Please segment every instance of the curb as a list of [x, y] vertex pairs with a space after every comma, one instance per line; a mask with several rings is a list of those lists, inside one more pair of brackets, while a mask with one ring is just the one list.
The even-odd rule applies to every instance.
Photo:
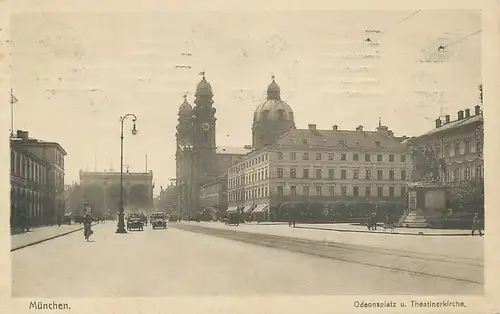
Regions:
[[[471, 236], [470, 233], [460, 233], [440, 234], [425, 234], [427, 233], [419, 234], [412, 233], [392, 232], [394, 233], [386, 232], [374, 232], [358, 230], [332, 229], [334, 228], [324, 228], [306, 227], [296, 226], [296, 228], [314, 230], [332, 231], [343, 232], [365, 233], [376, 234], [389, 234], [396, 235], [417, 236]], [[483, 233], [484, 237], [485, 233]]]
[[[40, 240], [23, 245], [13, 248], [10, 249], [10, 252], [16, 251], [24, 248], [38, 244], [54, 239], [73, 233], [84, 229], [84, 227], [83, 227], [63, 233], [53, 236]], [[95, 224], [91, 225], [94, 226]]]

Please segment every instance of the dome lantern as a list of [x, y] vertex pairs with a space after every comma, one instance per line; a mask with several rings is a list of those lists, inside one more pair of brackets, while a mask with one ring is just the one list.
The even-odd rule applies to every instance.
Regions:
[[280, 100], [280, 88], [278, 84], [276, 84], [275, 80], [275, 76], [272, 76], [272, 81], [267, 90], [267, 99], [270, 100]]

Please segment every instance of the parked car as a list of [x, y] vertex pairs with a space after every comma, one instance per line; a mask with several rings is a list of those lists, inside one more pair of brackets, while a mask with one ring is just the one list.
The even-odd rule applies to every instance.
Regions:
[[151, 224], [153, 229], [160, 228], [166, 229], [167, 227], [167, 219], [168, 219], [167, 215], [163, 212], [154, 212], [151, 216]]
[[132, 214], [128, 217], [127, 222], [127, 230], [136, 230], [143, 231], [144, 229], [144, 224], [142, 220], [142, 217], [138, 214]]

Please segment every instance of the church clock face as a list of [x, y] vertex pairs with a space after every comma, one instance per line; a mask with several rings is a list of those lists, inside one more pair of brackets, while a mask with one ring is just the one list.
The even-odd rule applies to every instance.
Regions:
[[210, 129], [210, 125], [208, 123], [204, 123], [202, 127], [204, 131], [208, 131]]

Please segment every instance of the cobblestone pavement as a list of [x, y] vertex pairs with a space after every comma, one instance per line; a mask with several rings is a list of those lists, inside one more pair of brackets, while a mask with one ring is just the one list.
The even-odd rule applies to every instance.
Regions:
[[[465, 282], [458, 285], [456, 281], [426, 276], [416, 276], [411, 274], [324, 258], [256, 245], [249, 244], [172, 228], [164, 230], [153, 230], [148, 227], [142, 232], [130, 232], [126, 234], [115, 234], [115, 224], [108, 223], [95, 226], [91, 242], [85, 242], [82, 233], [78, 232], [16, 251], [12, 252], [12, 292], [14, 297], [149, 297], [203, 295], [207, 296], [228, 295], [277, 295], [284, 294], [307, 295], [372, 294], [455, 294], [483, 293], [483, 286]], [[295, 232], [300, 229], [286, 231]]]

